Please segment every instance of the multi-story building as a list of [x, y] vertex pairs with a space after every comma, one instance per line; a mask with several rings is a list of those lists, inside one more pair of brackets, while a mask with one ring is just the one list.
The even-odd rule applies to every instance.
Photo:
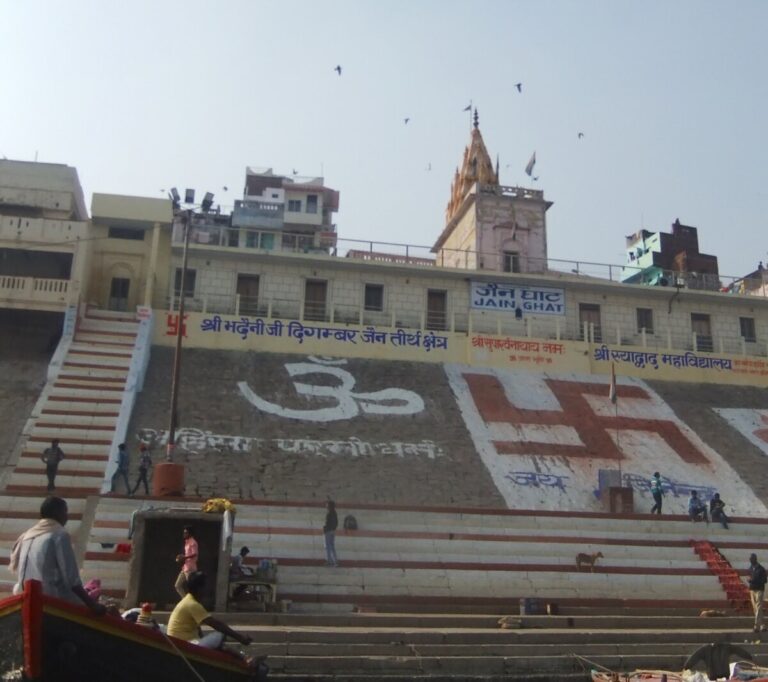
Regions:
[[4, 160], [0, 160], [0, 308], [31, 310], [63, 313], [68, 305], [77, 302], [86, 286], [89, 272], [90, 228], [82, 190], [76, 169], [65, 165]]
[[[336, 243], [336, 228], [332, 221], [339, 204], [339, 193], [325, 186], [322, 177], [300, 177], [275, 174], [271, 169], [256, 169], [248, 167], [246, 171], [244, 198], [237, 201], [231, 216], [215, 211], [178, 211], [173, 236], [173, 286], [170, 299], [178, 299], [181, 289], [181, 262], [187, 219], [190, 223], [189, 247], [190, 257], [184, 290], [192, 309], [202, 307], [223, 312], [241, 312], [252, 314], [266, 311], [267, 300], [259, 273], [254, 270], [258, 255], [279, 253], [325, 255], [334, 250]], [[313, 294], [319, 301], [322, 296], [319, 286]]]
[[672, 225], [671, 233], [653, 232], [643, 229], [626, 238], [627, 250], [627, 264], [622, 273], [622, 281], [628, 283], [667, 286], [683, 286], [695, 289], [719, 290], [721, 286], [718, 270], [717, 256], [700, 253], [696, 227], [681, 224], [677, 218]]

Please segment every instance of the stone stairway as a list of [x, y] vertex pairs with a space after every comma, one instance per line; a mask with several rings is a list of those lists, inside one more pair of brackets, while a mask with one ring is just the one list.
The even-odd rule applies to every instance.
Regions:
[[[686, 609], [693, 614], [705, 608], [733, 609], [718, 575], [692, 549], [691, 532], [707, 533], [714, 543], [726, 542], [730, 551], [746, 554], [763, 549], [764, 520], [738, 519], [729, 532], [713, 526], [702, 529], [683, 517], [616, 516], [587, 513], [545, 513], [519, 510], [408, 508], [379, 505], [344, 505], [343, 514], [354, 513], [360, 526], [358, 531], [338, 531], [337, 544], [341, 565], [336, 569], [325, 567], [322, 532], [323, 507], [316, 503], [264, 501], [238, 502], [233, 549], [246, 545], [252, 550], [247, 562], [253, 565], [261, 558], [277, 559], [279, 570], [279, 598], [290, 602], [292, 612], [351, 612], [355, 610], [468, 613], [517, 611], [519, 599], [531, 599], [540, 609], [551, 603], [561, 613], [579, 614], [583, 609], [620, 613]], [[113, 496], [99, 499], [88, 535], [84, 571], [87, 577], [99, 577], [111, 595], [122, 597], [127, 583], [128, 556], [114, 552], [116, 544], [127, 540], [130, 515], [138, 506], [199, 508], [199, 500], [137, 499]], [[593, 571], [575, 569], [575, 555], [582, 551], [603, 553]]]
[[[679, 672], [688, 656], [701, 645], [726, 638], [743, 645], [760, 665], [768, 665], [768, 643], [753, 639], [749, 618], [724, 618], [706, 619], [691, 617], [522, 616], [510, 619], [511, 628], [502, 630], [498, 625], [499, 614], [458, 615], [454, 614], [228, 614], [217, 614], [236, 629], [246, 631], [254, 640], [250, 652], [269, 655], [270, 679], [291, 681], [351, 680], [422, 680], [454, 682], [461, 680], [535, 680], [540, 681], [587, 680], [590, 667], [602, 667], [617, 671], [654, 668]], [[162, 621], [168, 614], [157, 614]]]
[[57, 372], [53, 372], [43, 389], [26, 427], [27, 439], [14, 468], [5, 478], [5, 483], [0, 495], [0, 591], [7, 591], [15, 580], [6, 567], [12, 542], [39, 517], [40, 503], [47, 494], [47, 478], [41, 456], [53, 439], [58, 439], [65, 456], [58, 469], [55, 493], [65, 498], [69, 504], [70, 518], [67, 528], [74, 539], [78, 538], [87, 497], [100, 494], [105, 488], [105, 477], [136, 337], [138, 323], [134, 317], [124, 313], [88, 309], [78, 324]]
[[60, 465], [56, 483], [56, 493], [68, 499], [98, 494], [101, 490], [130, 363], [138, 324], [134, 318], [125, 314], [89, 309], [80, 322], [57, 377], [45, 387], [24, 449], [5, 487], [6, 492], [40, 493], [45, 496], [47, 481], [43, 465], [40, 459], [43, 450], [50, 445], [52, 439], [57, 438], [66, 457]]
[[693, 549], [706, 563], [708, 567], [718, 578], [726, 593], [731, 608], [741, 612], [747, 612], [751, 611], [749, 591], [737, 572], [730, 563], [710, 541], [692, 541]]

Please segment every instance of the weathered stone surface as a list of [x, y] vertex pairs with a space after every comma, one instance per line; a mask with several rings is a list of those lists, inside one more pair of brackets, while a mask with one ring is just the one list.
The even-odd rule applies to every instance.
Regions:
[[45, 382], [49, 361], [58, 340], [58, 331], [61, 316], [27, 313], [23, 311], [0, 311], [0, 395], [0, 413], [2, 420], [0, 431], [0, 465], [7, 465], [14, 455], [14, 450], [26, 422]]
[[762, 501], [768, 505], [768, 477], [765, 472], [766, 455], [729, 424], [714, 408], [749, 408], [759, 410], [768, 410], [768, 391], [762, 388], [703, 384], [687, 384], [668, 382], [649, 382], [649, 385], [671, 406], [679, 418], [685, 422], [709, 445], [721, 454]]
[[[181, 439], [176, 459], [187, 463], [187, 493], [250, 498], [293, 499], [324, 499], [329, 496], [348, 501], [435, 505], [506, 506], [475, 451], [441, 366], [416, 363], [351, 360], [330, 364], [290, 355], [184, 350], [178, 414], [180, 427], [241, 439]], [[151, 444], [156, 461], [163, 457], [163, 431], [168, 428], [172, 351], [154, 346], [144, 390], [139, 397], [130, 428], [135, 453], [140, 433]], [[282, 408], [307, 411], [314, 420], [270, 414], [250, 404], [237, 385], [244, 380], [258, 396]], [[335, 395], [301, 395], [297, 390], [297, 382], [329, 389], [346, 383], [348, 387]], [[350, 414], [346, 418], [318, 421], [317, 410], [335, 408], [341, 400]], [[318, 370], [291, 378], [286, 365], [304, 362]], [[414, 411], [409, 414], [379, 414], [393, 405]], [[400, 394], [376, 392], [399, 388]]]

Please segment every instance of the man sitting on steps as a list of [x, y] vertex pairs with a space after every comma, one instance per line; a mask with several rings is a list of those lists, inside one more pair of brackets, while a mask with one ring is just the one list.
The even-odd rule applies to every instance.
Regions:
[[706, 504], [699, 498], [696, 490], [690, 490], [690, 497], [688, 503], [688, 510], [689, 516], [693, 522], [704, 520], [708, 525], [709, 521]]

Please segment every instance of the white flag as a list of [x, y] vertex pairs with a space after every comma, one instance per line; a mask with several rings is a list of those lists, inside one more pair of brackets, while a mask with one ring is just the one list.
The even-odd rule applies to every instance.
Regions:
[[525, 168], [525, 172], [529, 177], [532, 176], [533, 171], [536, 161], [536, 153], [534, 152]]

